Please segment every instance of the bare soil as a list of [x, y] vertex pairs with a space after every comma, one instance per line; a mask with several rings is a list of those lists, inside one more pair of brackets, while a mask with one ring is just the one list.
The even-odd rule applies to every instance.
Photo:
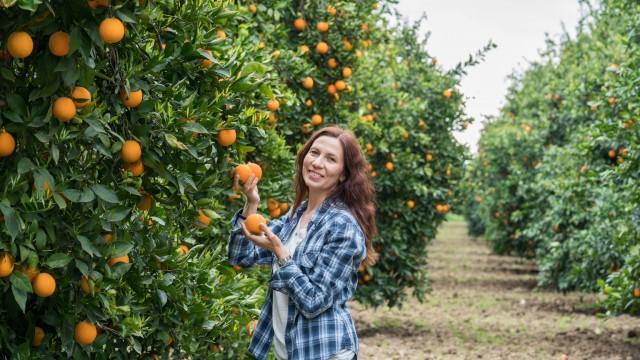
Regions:
[[600, 359], [615, 360], [640, 359], [640, 318], [628, 316], [605, 318], [598, 315], [602, 311], [595, 304], [599, 295], [580, 293], [559, 293], [549, 289], [536, 288], [537, 269], [533, 262], [513, 257], [492, 255], [483, 240], [468, 237], [464, 222], [452, 222], [443, 225], [437, 238], [429, 246], [429, 276], [433, 290], [423, 304], [412, 298], [401, 308], [366, 308], [354, 302], [350, 304], [360, 340], [359, 359]]

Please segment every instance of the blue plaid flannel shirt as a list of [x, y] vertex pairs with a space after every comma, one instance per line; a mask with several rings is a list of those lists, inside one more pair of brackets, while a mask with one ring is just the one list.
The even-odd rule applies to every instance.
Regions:
[[[273, 341], [272, 308], [272, 291], [280, 291], [289, 295], [288, 321], [286, 327], [285, 340], [289, 360], [303, 359], [324, 360], [344, 349], [349, 349], [358, 354], [358, 341], [354, 323], [346, 303], [354, 294], [357, 284], [357, 269], [366, 256], [365, 237], [357, 221], [341, 201], [328, 198], [316, 211], [307, 226], [307, 236], [294, 253], [293, 260], [272, 274], [264, 304], [249, 347], [249, 352], [257, 359], [266, 359]], [[270, 251], [257, 247], [243, 235], [237, 212], [232, 221], [232, 231], [229, 238], [228, 253], [230, 263], [246, 267], [256, 264], [271, 264], [276, 259]], [[298, 209], [270, 222], [268, 226], [283, 242], [287, 241], [307, 206], [305, 201]]]

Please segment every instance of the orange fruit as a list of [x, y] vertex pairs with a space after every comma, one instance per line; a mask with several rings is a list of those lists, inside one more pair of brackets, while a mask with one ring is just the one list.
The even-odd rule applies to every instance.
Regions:
[[267, 206], [268, 210], [274, 210], [278, 208], [279, 208], [280, 204], [279, 206], [279, 202], [272, 198], [269, 198], [267, 202]]
[[257, 10], [257, 6], [255, 4], [252, 4], [248, 5], [248, 11], [253, 14], [256, 14]]
[[76, 108], [81, 108], [85, 107], [89, 105], [91, 100], [91, 94], [88, 89], [80, 86], [75, 86], [71, 93], [71, 97]]
[[225, 129], [219, 131], [217, 137], [217, 142], [222, 146], [229, 146], [236, 142], [236, 131], [232, 129]]
[[305, 77], [302, 82], [302, 86], [306, 89], [310, 89], [313, 87], [314, 83], [313, 79], [310, 77]]
[[125, 107], [130, 108], [136, 108], [140, 105], [143, 100], [143, 94], [142, 90], [131, 90], [128, 95], [125, 89], [120, 89], [119, 96], [121, 100]]
[[289, 204], [285, 202], [283, 203], [281, 203], [279, 207], [281, 211], [282, 212], [286, 213], [287, 212], [289, 208]]
[[274, 99], [267, 101], [267, 109], [270, 111], [274, 112], [278, 110], [280, 105], [278, 101]]
[[107, 245], [113, 239], [113, 235], [110, 233], [106, 233], [102, 235], [104, 241]]
[[272, 57], [277, 58], [279, 57], [281, 53], [280, 50], [274, 50], [271, 54]]
[[277, 119], [276, 115], [274, 113], [270, 112], [268, 116], [268, 118], [267, 122], [272, 125], [276, 123]]
[[405, 132], [402, 133], [402, 137], [405, 141], [406, 140], [409, 138], [409, 133], [405, 131]]
[[58, 97], [54, 102], [52, 110], [53, 116], [60, 121], [65, 123], [70, 121], [75, 116], [76, 112], [76, 107], [72, 99], [68, 97]]
[[182, 255], [186, 255], [188, 253], [189, 249], [190, 248], [186, 245], [182, 244], [178, 246], [178, 252]]
[[337, 62], [335, 58], [329, 58], [331, 59], [327, 60], [327, 66], [331, 69], [333, 69], [337, 67]]
[[350, 67], [344, 67], [342, 70], [342, 74], [343, 78], [348, 78], [352, 75], [352, 71]]
[[66, 56], [69, 51], [69, 45], [70, 39], [68, 33], [60, 31], [54, 33], [49, 37], [48, 46], [49, 49], [52, 54], [59, 57]]
[[93, 9], [100, 7], [105, 8], [103, 7], [108, 7], [109, 3], [109, 0], [88, 0], [88, 6]]
[[329, 24], [326, 22], [318, 22], [316, 27], [318, 32], [327, 32], [329, 28]]
[[413, 209], [415, 207], [415, 203], [414, 200], [408, 200], [407, 202], [407, 206], [409, 209]]
[[207, 226], [210, 224], [211, 220], [202, 210], [198, 210], [198, 222], [203, 225]]
[[329, 15], [334, 16], [338, 13], [337, 12], [336, 8], [331, 5], [328, 5], [327, 8], [327, 13], [328, 11]]
[[426, 161], [432, 161], [433, 159], [433, 155], [431, 153], [427, 153], [425, 156]]
[[614, 149], [612, 149], [608, 151], [608, 157], [613, 159], [614, 158], [616, 157], [616, 153]]
[[93, 289], [89, 287], [89, 280], [86, 276], [82, 276], [79, 282], [80, 287], [83, 293], [86, 294], [96, 293], [98, 290], [94, 283]]
[[226, 32], [225, 34], [224, 30], [217, 30], [216, 35], [219, 39], [226, 39]]
[[119, 263], [128, 264], [130, 260], [129, 259], [128, 255], [122, 255], [124, 256], [113, 257], [108, 260], [108, 264], [109, 266], [113, 266]]
[[335, 95], [337, 93], [337, 89], [336, 89], [335, 85], [331, 84], [328, 84], [326, 88], [327, 93], [331, 95]]
[[311, 132], [311, 128], [312, 124], [308, 123], [304, 123], [302, 127], [302, 132], [305, 134], [309, 134]]
[[244, 183], [248, 180], [250, 175], [253, 174], [252, 168], [249, 165], [245, 164], [239, 164], [234, 170], [234, 177], [236, 174], [239, 178], [239, 183]]
[[278, 208], [271, 210], [269, 210], [269, 214], [271, 218], [275, 218], [281, 215], [281, 210], [278, 206]]
[[85, 320], [80, 322], [76, 324], [74, 332], [74, 338], [77, 343], [81, 345], [88, 345], [92, 344], [95, 340], [97, 336], [97, 329], [95, 325]]
[[248, 323], [246, 325], [246, 332], [248, 336], [252, 336], [257, 326], [258, 321], [254, 319], [255, 320], [252, 320]]
[[124, 162], [129, 163], [134, 163], [140, 160], [141, 156], [141, 146], [137, 141], [133, 140], [126, 140], [122, 146], [121, 151], [121, 157]]
[[313, 101], [311, 99], [307, 99], [305, 103], [306, 106], [309, 107], [313, 106]]
[[28, 33], [24, 32], [14, 32], [9, 35], [7, 42], [7, 49], [12, 57], [20, 59], [25, 58], [31, 54], [33, 50], [33, 41], [31, 37]]
[[328, 53], [329, 49], [329, 45], [325, 42], [321, 41], [316, 44], [316, 52], [321, 55]]
[[32, 347], [39, 347], [41, 344], [45, 336], [44, 330], [40, 327], [39, 326], [35, 326], [34, 331], [34, 335], [32, 341]]
[[309, 52], [310, 52], [310, 48], [306, 45], [301, 45], [299, 48], [299, 52], [303, 54], [305, 54]]
[[262, 171], [261, 167], [257, 164], [251, 162], [247, 163], [247, 164], [256, 178], [259, 180], [262, 178]]
[[131, 172], [133, 176], [140, 176], [144, 171], [144, 165], [142, 161], [136, 161], [138, 162], [130, 163], [125, 163], [123, 167], [124, 169], [129, 171]]
[[14, 151], [16, 146], [14, 137], [8, 132], [4, 131], [6, 130], [1, 130], [0, 133], [0, 157], [6, 157], [11, 155]]
[[14, 267], [14, 263], [13, 259], [11, 255], [6, 253], [2, 253], [4, 254], [0, 254], [0, 278], [9, 276], [13, 271]]
[[[206, 58], [198, 60], [200, 61], [200, 63], [201, 67], [206, 68], [208, 68], [213, 65], [213, 62], [210, 60]], [[213, 56], [211, 51], [209, 50], [202, 50], [205, 52], [210, 56], [212, 57]]]
[[358, 48], [355, 53], [355, 54], [357, 58], [361, 58], [362, 57], [362, 53]]
[[369, 26], [368, 23], [362, 23], [361, 26], [361, 31], [365, 32], [369, 30]]
[[352, 50], [352, 46], [353, 47], [350, 41], [346, 39], [343, 39], [343, 48], [348, 51]]
[[152, 208], [153, 199], [150, 195], [145, 193], [142, 199], [138, 202], [137, 207], [139, 210], [143, 211], [147, 211]]
[[313, 114], [311, 118], [311, 123], [313, 126], [317, 126], [321, 124], [323, 120], [321, 115], [317, 114]]
[[100, 23], [99, 30], [99, 34], [101, 38], [105, 43], [112, 44], [119, 43], [117, 42], [121, 41], [125, 34], [125, 28], [123, 23], [119, 19], [115, 18], [106, 18]]
[[394, 166], [392, 162], [388, 162], [385, 164], [385, 168], [389, 171], [393, 171]]
[[[266, 225], [267, 223], [263, 216], [259, 214], [252, 214], [248, 216], [247, 217], [245, 221], [244, 219], [244, 223], [246, 227], [249, 232], [255, 235], [259, 235], [263, 232], [260, 227], [260, 224], [264, 224]], [[278, 211], [280, 210], [278, 207]]]
[[342, 80], [338, 80], [335, 82], [335, 86], [336, 90], [341, 91], [343, 91], [346, 87], [346, 83]]
[[444, 90], [442, 94], [445, 98], [450, 98], [452, 95], [453, 94], [452, 89], [449, 88], [449, 89]]
[[368, 151], [372, 151], [373, 149], [373, 145], [369, 143], [368, 142], [365, 146], [366, 150]]
[[306, 23], [304, 19], [302, 18], [298, 18], [294, 20], [293, 25], [295, 30], [299, 31], [303, 31], [306, 25]]
[[634, 288], [633, 292], [633, 296], [636, 298], [640, 298], [640, 288]]
[[52, 295], [56, 289], [56, 282], [53, 276], [46, 272], [42, 272], [35, 276], [32, 283], [33, 290], [36, 295], [40, 297], [48, 297]]
[[608, 99], [608, 103], [611, 105], [613, 105], [617, 103], [617, 99], [614, 97], [609, 97]]

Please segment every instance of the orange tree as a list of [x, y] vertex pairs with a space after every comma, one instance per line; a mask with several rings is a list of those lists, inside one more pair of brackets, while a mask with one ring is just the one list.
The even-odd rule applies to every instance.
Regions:
[[242, 358], [251, 321], [256, 315], [264, 293], [256, 281], [226, 264], [226, 238], [232, 213], [238, 208], [228, 175], [236, 164], [250, 160], [263, 166], [263, 188], [281, 187], [277, 174], [290, 172], [291, 164], [283, 138], [268, 127], [262, 110], [278, 88], [266, 60], [269, 55], [251, 46], [243, 20], [223, 2], [195, 1], [46, 1], [3, 1], [0, 11], [1, 82], [0, 87], [0, 213], [0, 321], [5, 324], [0, 331], [0, 354], [36, 358], [55, 353], [68, 357], [201, 357], [224, 349], [224, 357]]
[[485, 199], [479, 211], [486, 227], [485, 235], [495, 250], [535, 257], [540, 266], [540, 284], [553, 286], [563, 291], [574, 289], [593, 291], [601, 289], [607, 297], [603, 303], [611, 313], [629, 312], [636, 313], [640, 310], [640, 286], [638, 282], [637, 173], [637, 98], [633, 79], [637, 71], [638, 52], [633, 29], [637, 20], [637, 4], [629, 1], [607, 0], [589, 19], [590, 30], [579, 29], [578, 36], [550, 46], [542, 63], [536, 64], [522, 76], [516, 78], [500, 117], [490, 124], [483, 134], [478, 165], [482, 170], [480, 188], [477, 195]]

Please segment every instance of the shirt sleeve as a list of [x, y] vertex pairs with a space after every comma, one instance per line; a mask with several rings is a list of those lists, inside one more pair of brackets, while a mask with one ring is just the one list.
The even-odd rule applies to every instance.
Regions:
[[364, 235], [358, 225], [350, 222], [337, 226], [317, 256], [317, 260], [306, 273], [301, 270], [300, 266], [291, 260], [278, 270], [274, 272], [269, 284], [272, 289], [288, 294], [290, 299], [306, 318], [314, 318], [332, 306], [337, 295], [347, 287], [355, 286], [353, 279], [358, 267], [366, 254]]
[[[256, 245], [245, 237], [241, 225], [244, 220], [240, 217], [241, 209], [233, 217], [231, 222], [232, 228], [228, 241], [228, 256], [229, 262], [233, 265], [239, 265], [243, 267], [249, 267], [258, 264], [271, 264], [273, 259], [273, 253]], [[279, 234], [283, 224], [288, 214], [270, 221], [268, 225], [273, 233]]]

